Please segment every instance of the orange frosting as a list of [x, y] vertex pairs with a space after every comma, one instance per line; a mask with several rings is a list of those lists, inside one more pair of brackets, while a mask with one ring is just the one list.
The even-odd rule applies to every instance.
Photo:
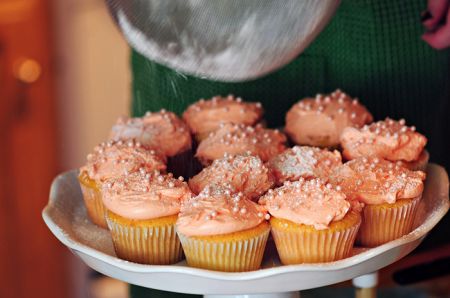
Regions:
[[287, 181], [283, 186], [269, 192], [261, 198], [259, 202], [265, 206], [271, 215], [275, 217], [289, 220], [298, 224], [311, 225], [317, 230], [326, 229], [331, 222], [341, 220], [351, 208], [351, 203], [347, 201], [344, 193], [334, 189], [332, 185], [324, 182], [320, 179], [306, 180], [300, 177], [300, 181], [292, 182]]
[[129, 140], [127, 141], [112, 141], [104, 142], [95, 147], [93, 152], [87, 156], [87, 164], [80, 169], [81, 172], [85, 171], [91, 179], [101, 181], [113, 177], [122, 175], [140, 170], [151, 171], [155, 170], [164, 171], [166, 170], [166, 157], [133, 140]]
[[225, 157], [216, 160], [208, 167], [203, 169], [200, 173], [189, 180], [189, 185], [192, 191], [197, 194], [203, 190], [207, 185], [223, 185], [231, 189], [234, 193], [241, 192], [247, 197], [251, 199], [256, 199], [274, 185], [274, 179], [272, 175], [259, 157], [255, 156], [243, 155], [231, 156], [227, 154]]
[[252, 126], [260, 120], [263, 113], [263, 109], [260, 103], [243, 102], [240, 97], [235, 98], [232, 94], [226, 97], [215, 96], [210, 100], [201, 100], [189, 106], [183, 114], [183, 118], [189, 126], [191, 130], [194, 134], [199, 134], [206, 133], [217, 130], [221, 123], [243, 124]]
[[121, 140], [136, 139], [143, 144], [156, 148], [164, 154], [170, 157], [187, 150], [191, 148], [192, 141], [189, 130], [186, 124], [173, 113], [162, 110], [159, 112], [147, 112], [144, 117], [136, 118], [129, 118], [125, 116], [119, 118], [117, 122], [112, 128], [109, 138], [116, 140]]
[[177, 222], [177, 231], [185, 235], [192, 236], [200, 236], [219, 235], [242, 231], [256, 227], [262, 222], [269, 218], [265, 208], [248, 199], [241, 193], [233, 194], [231, 190], [223, 187], [218, 187], [208, 186], [197, 196], [191, 198], [183, 203]]
[[362, 157], [350, 161], [336, 168], [330, 178], [330, 182], [340, 189], [351, 199], [355, 199], [370, 205], [388, 203], [395, 203], [397, 199], [404, 199], [415, 198], [421, 195], [424, 187], [423, 182], [426, 176], [424, 172], [420, 171], [411, 171], [395, 163], [375, 157]]
[[426, 137], [415, 131], [415, 126], [407, 127], [404, 120], [395, 121], [386, 117], [386, 120], [377, 122], [359, 129], [349, 127], [344, 130], [341, 136], [341, 142], [343, 149], [343, 154], [346, 159], [352, 159], [364, 156], [374, 156], [394, 161], [400, 160], [409, 161], [417, 160], [421, 154], [427, 142]]
[[286, 116], [286, 124], [285, 131], [294, 142], [298, 144], [325, 147], [336, 147], [339, 143], [339, 138], [344, 128], [349, 126], [354, 127], [360, 127], [367, 123], [372, 122], [372, 116], [363, 105], [360, 104], [357, 99], [352, 98], [338, 89], [334, 92], [328, 95], [323, 95], [319, 94], [314, 98], [306, 98], [300, 101], [289, 110]]
[[152, 219], [172, 215], [179, 213], [181, 202], [191, 197], [191, 192], [186, 182], [182, 182], [182, 178], [176, 179], [172, 177], [172, 174], [162, 175], [157, 171], [151, 172], [140, 171], [106, 180], [102, 185], [102, 196], [103, 202], [107, 209], [117, 214], [126, 218], [139, 220]]
[[272, 157], [285, 150], [285, 145], [286, 139], [285, 135], [276, 130], [266, 129], [259, 125], [255, 127], [247, 126], [240, 124], [223, 124], [219, 129], [212, 133], [199, 144], [196, 155], [203, 163], [223, 157], [225, 153], [232, 155], [245, 154], [258, 155], [263, 161], [267, 161]]
[[315, 147], [301, 146], [295, 146], [292, 148], [288, 149], [282, 153], [272, 158], [267, 164], [275, 176], [279, 185], [286, 181], [294, 181], [298, 180], [302, 177], [306, 179], [311, 178], [318, 178], [327, 179], [335, 167], [342, 164], [340, 153], [336, 150], [332, 151]]

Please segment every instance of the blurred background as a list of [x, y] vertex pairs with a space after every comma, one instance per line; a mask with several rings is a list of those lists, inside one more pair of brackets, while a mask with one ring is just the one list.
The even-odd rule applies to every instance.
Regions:
[[[110, 126], [119, 115], [128, 113], [129, 90], [128, 47], [113, 23], [102, 0], [0, 0], [0, 137], [0, 218], [2, 238], [0, 242], [0, 297], [91, 297], [88, 281], [92, 276], [85, 266], [54, 238], [45, 226], [40, 213], [48, 200], [50, 182], [59, 172], [78, 167], [84, 162], [87, 152], [107, 136]], [[108, 286], [109, 291], [119, 295], [127, 291], [125, 287], [116, 288]]]
[[[0, 230], [2, 237], [0, 244], [0, 297], [127, 297], [127, 286], [123, 283], [99, 276], [91, 271], [52, 236], [41, 218], [41, 212], [48, 199], [49, 187], [53, 178], [60, 172], [79, 167], [92, 147], [105, 138], [111, 125], [119, 115], [128, 113], [130, 93], [129, 50], [124, 40], [112, 22], [103, 0], [0, 0]], [[423, 250], [383, 270], [381, 275], [382, 287], [389, 289], [395, 285], [392, 275], [402, 269], [450, 255], [450, 246], [441, 246], [433, 250]], [[450, 279], [447, 275], [406, 286], [406, 298], [411, 291], [424, 293], [424, 297], [444, 297], [449, 294]]]

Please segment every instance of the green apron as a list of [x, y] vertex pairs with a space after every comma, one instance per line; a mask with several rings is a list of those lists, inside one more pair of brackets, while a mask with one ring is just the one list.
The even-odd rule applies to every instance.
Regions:
[[[133, 50], [131, 58], [133, 78], [132, 84], [133, 100], [132, 111], [134, 116], [142, 116], [147, 110], [154, 111], [164, 108], [180, 113], [190, 104], [201, 98], [209, 98], [215, 95], [235, 94], [248, 101], [261, 101], [265, 109], [268, 125], [274, 127], [283, 126], [285, 114], [291, 105], [303, 97], [332, 91], [339, 88], [356, 97], [371, 111], [376, 119], [383, 119], [387, 116], [396, 119], [405, 118], [408, 124], [416, 126], [418, 131], [427, 136], [429, 141], [427, 147], [431, 156], [431, 161], [450, 167], [449, 123], [450, 105], [450, 50], [435, 51], [419, 38], [424, 31], [420, 21], [420, 12], [426, 9], [426, 1], [374, 0], [344, 0], [330, 23], [305, 52], [285, 67], [260, 79], [237, 83], [228, 83], [213, 81], [182, 74], [148, 60]], [[447, 217], [428, 239], [423, 247], [430, 246], [446, 240], [445, 227], [449, 226]], [[132, 297], [160, 297], [164, 292], [132, 287]], [[182, 297], [182, 295], [173, 294], [165, 297]]]

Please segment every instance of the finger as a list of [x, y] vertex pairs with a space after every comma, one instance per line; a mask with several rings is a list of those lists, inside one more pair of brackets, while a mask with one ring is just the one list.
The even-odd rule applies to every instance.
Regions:
[[448, 8], [447, 11], [446, 19], [446, 23], [441, 27], [439, 27], [436, 31], [432, 32], [426, 33], [421, 38], [434, 48], [439, 49], [443, 49], [449, 47], [450, 47], [450, 8]]
[[431, 17], [424, 21], [423, 24], [428, 30], [434, 30], [437, 25], [438, 25], [442, 18], [444, 18], [447, 11], [449, 7], [449, 0], [428, 0], [428, 4], [427, 8], [429, 12], [431, 15]]

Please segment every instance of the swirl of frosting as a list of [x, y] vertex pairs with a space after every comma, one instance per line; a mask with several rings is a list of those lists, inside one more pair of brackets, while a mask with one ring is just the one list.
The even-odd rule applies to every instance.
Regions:
[[265, 208], [248, 199], [241, 193], [233, 194], [232, 191], [224, 187], [208, 186], [197, 196], [183, 202], [177, 223], [177, 231], [185, 235], [194, 236], [222, 235], [254, 228], [269, 217]]
[[316, 147], [302, 146], [295, 146], [272, 158], [267, 164], [276, 178], [277, 184], [281, 185], [284, 181], [294, 181], [298, 180], [302, 177], [306, 179], [315, 178], [327, 179], [335, 167], [342, 164], [341, 155], [338, 150], [330, 151]]
[[411, 171], [399, 165], [377, 157], [362, 157], [350, 161], [336, 168], [330, 177], [330, 182], [345, 193], [348, 198], [357, 200], [370, 205], [388, 203], [395, 203], [397, 199], [408, 199], [417, 197], [421, 195], [424, 187], [423, 182], [426, 176], [424, 172], [420, 171]]
[[266, 129], [259, 125], [255, 127], [238, 124], [223, 124], [219, 129], [212, 133], [199, 144], [196, 155], [203, 163], [223, 157], [225, 153], [232, 155], [245, 154], [258, 155], [264, 162], [285, 150], [286, 136], [277, 130]]
[[113, 177], [122, 175], [140, 170], [151, 171], [155, 170], [164, 171], [166, 170], [166, 157], [158, 152], [149, 148], [134, 140], [122, 141], [111, 141], [101, 143], [94, 148], [94, 152], [88, 155], [86, 165], [81, 168], [80, 172], [86, 171], [90, 179], [101, 181]]
[[379, 121], [365, 126], [360, 129], [349, 127], [342, 132], [341, 139], [341, 144], [343, 148], [343, 154], [346, 159], [353, 159], [365, 156], [374, 156], [393, 161], [401, 160], [408, 161], [413, 161], [418, 159], [422, 152], [427, 142], [426, 137], [415, 131], [415, 127], [406, 127], [404, 119], [397, 121], [387, 118], [383, 121]]
[[178, 214], [182, 201], [190, 198], [192, 194], [186, 182], [183, 182], [182, 176], [178, 179], [173, 178], [172, 174], [162, 175], [157, 171], [150, 172], [140, 171], [125, 175], [111, 178], [104, 181], [101, 189], [103, 202], [107, 209], [117, 214], [126, 218], [140, 220], [151, 219]]
[[130, 118], [125, 116], [119, 117], [110, 134], [110, 138], [116, 140], [122, 140], [135, 139], [143, 144], [153, 148], [156, 148], [164, 154], [169, 157], [176, 155], [191, 148], [192, 142], [190, 132], [186, 124], [173, 113], [162, 110], [159, 112], [147, 112], [144, 117]]
[[283, 186], [273, 190], [269, 190], [267, 194], [260, 198], [259, 203], [265, 206], [271, 215], [275, 217], [289, 220], [298, 224], [310, 225], [319, 230], [326, 229], [331, 222], [342, 220], [349, 210], [351, 206], [350, 202], [346, 200], [346, 196], [344, 193], [334, 189], [330, 183], [324, 183], [321, 179], [317, 179], [306, 180], [301, 177], [299, 181], [291, 182], [287, 181]]
[[349, 126], [356, 127], [360, 127], [367, 123], [372, 122], [372, 116], [363, 105], [360, 104], [356, 98], [354, 99], [338, 89], [336, 91], [328, 95], [317, 94], [315, 98], [306, 98], [301, 100], [290, 109], [286, 115], [286, 124], [285, 131], [295, 143], [305, 145], [325, 147], [334, 147], [339, 145], [339, 138], [344, 128]]
[[251, 126], [257, 123], [262, 118], [263, 110], [261, 103], [243, 102], [240, 97], [235, 98], [232, 94], [225, 97], [215, 96], [210, 100], [201, 100], [189, 106], [183, 114], [183, 118], [194, 134], [204, 134], [218, 129], [221, 122], [222, 123], [226, 123], [250, 125]]
[[211, 165], [203, 169], [200, 173], [189, 180], [189, 185], [192, 191], [198, 194], [208, 185], [223, 185], [233, 190], [234, 193], [241, 192], [247, 197], [251, 199], [256, 199], [274, 185], [274, 178], [260, 158], [256, 156], [244, 155], [231, 156], [227, 154], [223, 158], [215, 160]]

